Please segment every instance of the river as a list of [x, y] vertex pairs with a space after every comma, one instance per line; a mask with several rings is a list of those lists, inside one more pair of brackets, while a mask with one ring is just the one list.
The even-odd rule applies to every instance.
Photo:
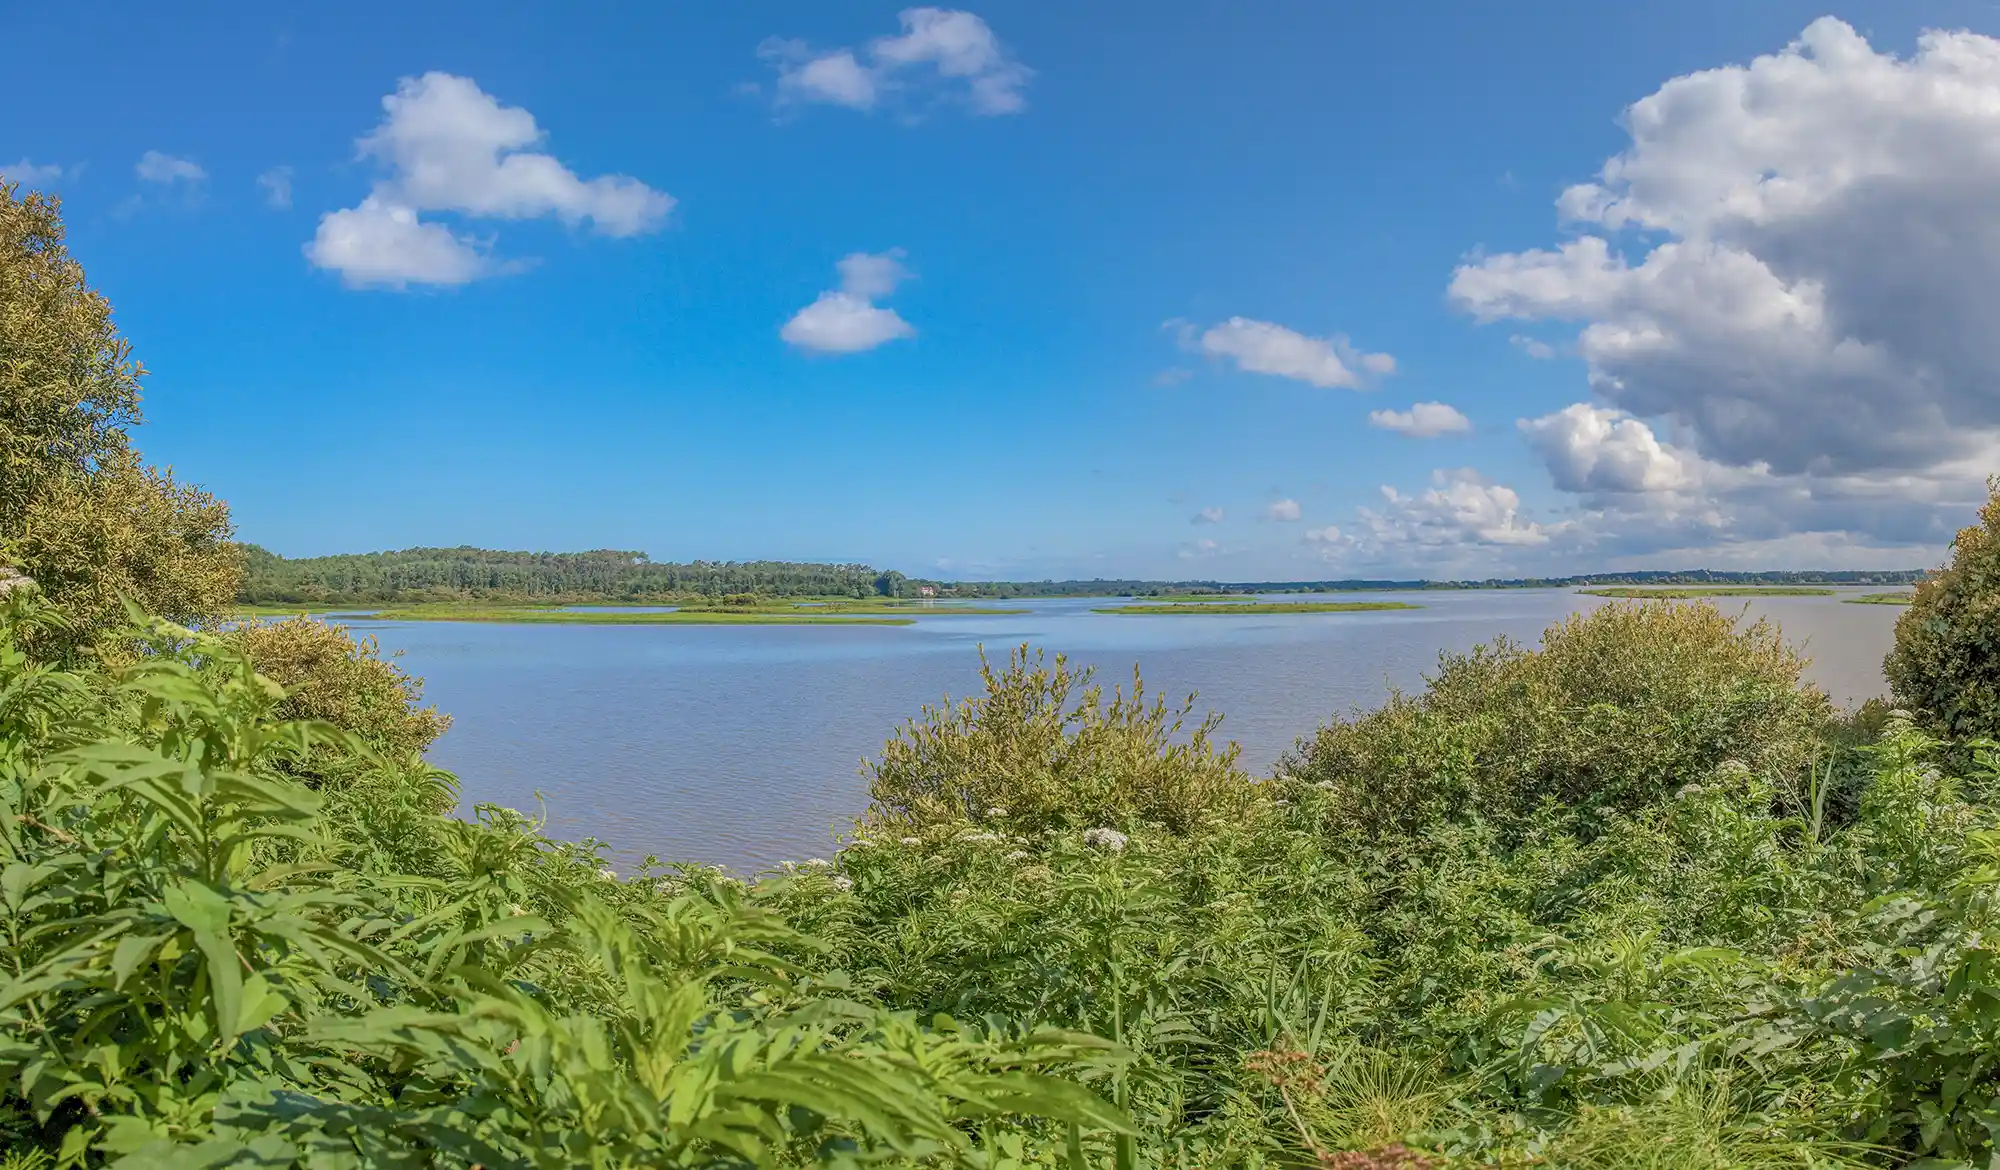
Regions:
[[[1500, 634], [1531, 642], [1563, 615], [1604, 602], [1567, 589], [1340, 595], [1339, 600], [1405, 600], [1423, 609], [1326, 615], [1118, 617], [1090, 613], [1103, 599], [1010, 601], [1027, 614], [925, 618], [912, 626], [587, 626], [351, 621], [426, 680], [426, 697], [455, 719], [431, 759], [460, 776], [466, 807], [486, 801], [545, 815], [552, 836], [602, 839], [619, 865], [646, 854], [755, 870], [785, 859], [825, 854], [867, 801], [862, 761], [921, 706], [976, 689], [979, 646], [1003, 662], [1009, 647], [1030, 643], [1098, 667], [1105, 682], [1127, 682], [1136, 663], [1149, 689], [1175, 698], [1198, 691], [1198, 709], [1223, 713], [1222, 735], [1241, 744], [1245, 765], [1262, 775], [1297, 738], [1331, 717], [1378, 704], [1391, 687], [1416, 689], [1441, 652], [1463, 650]], [[1836, 596], [1718, 600], [1725, 609], [1773, 619], [1812, 657], [1811, 677], [1839, 702], [1850, 705], [1883, 690], [1880, 668], [1900, 606], [1842, 604]]]

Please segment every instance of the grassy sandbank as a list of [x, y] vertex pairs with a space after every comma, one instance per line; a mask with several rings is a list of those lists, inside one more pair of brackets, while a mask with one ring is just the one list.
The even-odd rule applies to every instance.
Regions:
[[1144, 604], [1229, 602], [1234, 603], [1252, 602], [1256, 600], [1253, 594], [1235, 594], [1203, 593], [1201, 594], [1166, 594], [1135, 597], [1135, 601]]
[[1903, 593], [1878, 593], [1846, 598], [1842, 600], [1851, 604], [1906, 605], [1913, 603], [1914, 593]]

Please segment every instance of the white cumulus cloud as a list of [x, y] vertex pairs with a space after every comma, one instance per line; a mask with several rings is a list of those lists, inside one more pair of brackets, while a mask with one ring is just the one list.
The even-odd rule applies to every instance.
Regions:
[[1437, 402], [1417, 402], [1407, 411], [1381, 410], [1369, 412], [1369, 422], [1374, 426], [1418, 438], [1433, 438], [1448, 434], [1467, 432], [1471, 430], [1470, 420], [1453, 406]]
[[1295, 522], [1300, 520], [1302, 513], [1300, 504], [1294, 499], [1287, 498], [1271, 502], [1265, 507], [1263, 515], [1266, 520], [1281, 522]]
[[1661, 443], [1646, 423], [1616, 410], [1579, 403], [1540, 418], [1520, 420], [1518, 426], [1547, 464], [1557, 487], [1575, 493], [1603, 492], [1624, 493], [1673, 490], [1694, 486], [1693, 460]]
[[329, 213], [322, 218], [315, 238], [306, 251], [315, 265], [339, 272], [350, 285], [400, 287], [410, 284], [461, 285], [493, 273], [494, 266], [474, 242], [462, 238], [440, 223], [421, 221], [413, 209], [370, 196], [357, 207]]
[[385, 172], [360, 207], [326, 214], [305, 254], [316, 264], [339, 272], [354, 285], [455, 284], [515, 267], [489, 263], [477, 248], [446, 226], [420, 219], [423, 212], [449, 212], [469, 217], [505, 219], [552, 217], [574, 226], [588, 223], [597, 234], [624, 238], [658, 228], [675, 205], [672, 197], [623, 174], [582, 179], [549, 154], [535, 149], [545, 136], [528, 110], [502, 105], [469, 78], [435, 72], [401, 80], [396, 91], [383, 99], [384, 122], [357, 143], [360, 157], [376, 161]]
[[[1766, 462], [1780, 472], [1926, 467], [1941, 457], [1993, 446], [2000, 420], [2000, 333], [1989, 325], [2000, 303], [2000, 205], [1989, 194], [2000, 182], [2000, 41], [1973, 33], [1925, 32], [1909, 60], [1878, 52], [1841, 20], [1823, 17], [1780, 53], [1676, 78], [1628, 110], [1632, 146], [1604, 164], [1598, 181], [1572, 187], [1558, 204], [1565, 217], [1591, 232], [1550, 249], [1492, 255], [1460, 267], [1452, 282], [1452, 298], [1479, 318], [1581, 321], [1577, 342], [1597, 391], [1634, 416], [1667, 418], [1684, 427], [1703, 455], [1734, 465]], [[1638, 250], [1637, 260], [1615, 245], [1628, 233]]]
[[[1925, 32], [1907, 58], [1878, 51], [1843, 21], [1820, 18], [1780, 52], [1672, 79], [1626, 111], [1630, 145], [1558, 200], [1559, 216], [1580, 233], [1548, 247], [1473, 257], [1453, 274], [1450, 297], [1480, 321], [1568, 322], [1600, 406], [1584, 404], [1522, 426], [1565, 490], [1638, 497], [1782, 541], [1806, 533], [1830, 548], [1932, 542], [1952, 525], [1938, 511], [1963, 508], [2000, 452], [2000, 222], [2000, 40], [1970, 32]], [[1909, 506], [1892, 506], [1883, 491], [1893, 483]]]
[[1198, 525], [1203, 524], [1221, 524], [1225, 518], [1225, 510], [1220, 507], [1206, 507], [1199, 510], [1193, 517], [1191, 522]]
[[1242, 370], [1293, 379], [1328, 388], [1353, 388], [1362, 385], [1365, 375], [1393, 373], [1396, 362], [1389, 354], [1360, 352], [1344, 337], [1312, 337], [1278, 324], [1237, 316], [1203, 331], [1195, 344], [1203, 353], [1232, 360]]
[[1470, 467], [1433, 471], [1431, 488], [1411, 496], [1385, 484], [1380, 490], [1384, 501], [1379, 508], [1356, 510], [1378, 556], [1392, 554], [1403, 546], [1425, 546], [1461, 550], [1470, 545], [1533, 546], [1549, 543], [1551, 529], [1526, 518], [1517, 492], [1506, 485], [1495, 483]]
[[878, 254], [854, 252], [836, 263], [841, 276], [841, 287], [825, 292], [787, 321], [780, 331], [781, 339], [799, 348], [828, 353], [852, 353], [872, 349], [890, 341], [915, 336], [915, 329], [892, 309], [877, 306], [873, 302], [890, 294], [909, 274], [901, 263], [901, 248]]
[[1013, 58], [984, 20], [972, 12], [915, 6], [899, 13], [901, 34], [875, 38], [859, 51], [849, 47], [818, 51], [801, 40], [772, 37], [760, 44], [757, 54], [776, 70], [775, 95], [779, 107], [804, 103], [832, 104], [863, 111], [873, 110], [887, 99], [935, 96], [963, 103], [979, 115], [1015, 114], [1025, 107], [1024, 90], [1033, 72]]
[[819, 102], [863, 110], [871, 109], [878, 99], [880, 83], [874, 70], [860, 63], [851, 49], [842, 49], [815, 56], [803, 42], [773, 38], [760, 45], [759, 54], [779, 70], [776, 89], [779, 102]]

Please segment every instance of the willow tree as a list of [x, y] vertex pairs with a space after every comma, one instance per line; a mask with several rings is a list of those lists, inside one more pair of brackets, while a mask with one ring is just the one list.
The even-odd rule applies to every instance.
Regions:
[[145, 372], [114, 325], [109, 301], [87, 285], [83, 271], [67, 250], [58, 199], [0, 182], [0, 568], [12, 566], [34, 580], [60, 616], [64, 630], [47, 648], [61, 651], [83, 645], [123, 617], [121, 598], [129, 597], [155, 613], [186, 622], [217, 616], [231, 603], [241, 573], [226, 504], [144, 463], [130, 441], [130, 429], [140, 421], [140, 384]]

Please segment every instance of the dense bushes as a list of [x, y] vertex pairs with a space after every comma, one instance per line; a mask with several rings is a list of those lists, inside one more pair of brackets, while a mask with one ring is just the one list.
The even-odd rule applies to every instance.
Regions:
[[449, 727], [449, 718], [422, 704], [422, 680], [406, 673], [382, 656], [374, 639], [354, 640], [341, 626], [301, 617], [282, 621], [240, 624], [225, 635], [230, 645], [246, 654], [258, 673], [278, 683], [285, 691], [274, 712], [279, 719], [322, 721], [354, 734], [398, 761], [420, 756]]
[[817, 947], [713, 874], [610, 882], [589, 853], [538, 838], [518, 817], [490, 809], [474, 824], [428, 815], [385, 826], [374, 807], [319, 796], [282, 777], [285, 763], [340, 743], [334, 728], [276, 718], [279, 693], [222, 640], [156, 625], [137, 664], [102, 673], [58, 672], [25, 659], [11, 617], [0, 621], [0, 1133], [15, 1155], [41, 1150], [80, 1165], [574, 1167], [855, 1164], [890, 1155], [965, 1164], [1000, 1125], [1043, 1142], [1101, 1144], [1125, 1122], [1083, 1087], [1040, 1070], [1111, 1069], [1118, 1053], [1103, 1041], [1003, 1022], [923, 1020], [854, 998], [847, 979], [800, 964]]
[[1957, 533], [1950, 563], [1917, 586], [1913, 602], [1897, 621], [1895, 646], [1883, 665], [1896, 699], [1917, 713], [1940, 734], [1953, 738], [2000, 737], [2000, 477], [1995, 478], [1978, 522]]
[[1750, 776], [1795, 776], [1813, 759], [1833, 710], [1823, 694], [1799, 682], [1804, 663], [1768, 622], [1741, 625], [1706, 604], [1612, 605], [1572, 617], [1547, 632], [1540, 650], [1530, 650], [1503, 639], [1467, 654], [1446, 654], [1427, 690], [1419, 696], [1395, 695], [1379, 710], [1322, 728], [1279, 765], [1283, 776], [1330, 790], [1336, 825], [1370, 834], [1411, 833], [1443, 821], [1475, 816], [1512, 832], [1548, 802], [1584, 820], [1655, 805], [1692, 780], [1709, 777], [1724, 760], [1735, 760]]
[[1136, 672], [1130, 694], [1115, 688], [1108, 701], [1088, 670], [1077, 671], [1059, 654], [1052, 664], [1024, 647], [1011, 653], [1007, 668], [998, 671], [981, 656], [984, 694], [951, 707], [928, 708], [892, 739], [872, 767], [870, 820], [888, 826], [993, 824], [1034, 831], [1057, 827], [1161, 825], [1178, 833], [1241, 811], [1255, 796], [1247, 776], [1236, 765], [1236, 745], [1218, 746], [1212, 737], [1220, 721], [1212, 718], [1191, 729], [1184, 727], [1192, 702], [1172, 709], [1161, 698], [1149, 703]]
[[[2000, 1074], [1984, 1056], [2000, 1038], [1986, 943], [2000, 871], [1993, 763], [1961, 780], [1936, 766], [1942, 747], [1895, 716], [1875, 744], [1839, 749], [1856, 781], [1847, 816], [1813, 815], [1795, 768], [1825, 707], [1767, 631], [1672, 606], [1611, 610], [1551, 631], [1545, 651], [1476, 651], [1409, 704], [1434, 736], [1511, 745], [1543, 764], [1488, 772], [1525, 790], [1361, 832], [1346, 827], [1365, 783], [1396, 784], [1407, 753], [1357, 754], [1338, 783], [1295, 774], [1257, 785], [1157, 700], [1100, 694], [1066, 664], [1017, 653], [974, 700], [912, 726], [877, 764], [879, 807], [839, 853], [745, 885], [699, 869], [611, 876], [590, 849], [544, 840], [518, 815], [486, 808], [468, 822], [438, 815], [439, 777], [328, 723], [287, 720], [281, 689], [249, 672], [243, 641], [157, 625], [132, 663], [63, 671], [32, 664], [11, 644], [21, 614], [0, 623], [0, 1136], [87, 1165], [622, 1167], [854, 1165], [1009, 1167], [1829, 1166], [1983, 1162], [2000, 1109]], [[1622, 772], [1605, 745], [1555, 726], [1560, 710], [1652, 739]], [[1593, 777], [1588, 817], [1563, 803], [1561, 760]], [[287, 779], [313, 752], [341, 757], [316, 792]], [[1503, 695], [1537, 704], [1507, 739], [1490, 730]], [[282, 634], [316, 662], [339, 644], [301, 629]]]

